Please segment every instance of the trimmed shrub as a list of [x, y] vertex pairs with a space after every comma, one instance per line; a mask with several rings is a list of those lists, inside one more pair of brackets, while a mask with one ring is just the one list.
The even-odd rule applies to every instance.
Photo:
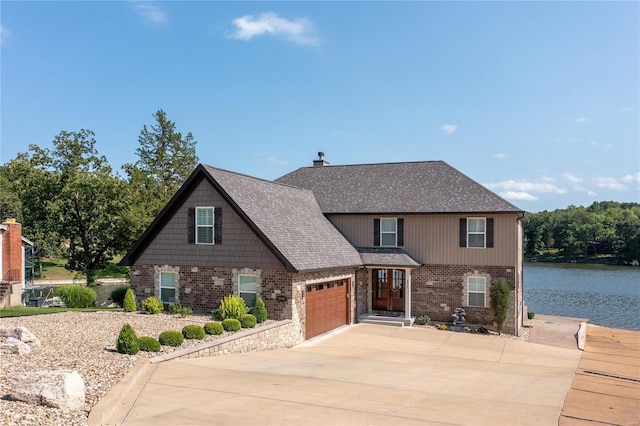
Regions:
[[178, 331], [172, 330], [168, 330], [170, 331], [165, 331], [161, 333], [158, 340], [161, 345], [168, 346], [177, 347], [181, 345], [184, 341], [184, 337], [182, 333]]
[[261, 323], [267, 320], [267, 310], [263, 301], [261, 298], [258, 298], [253, 308], [252, 307], [249, 313], [256, 317], [257, 323]]
[[117, 350], [119, 353], [132, 355], [137, 353], [140, 349], [138, 339], [135, 332], [131, 326], [127, 323], [125, 323], [122, 328], [118, 337], [117, 342]]
[[112, 302], [122, 307], [124, 307], [124, 301], [126, 293], [129, 288], [128, 286], [119, 286], [110, 292], [110, 297], [112, 301]]
[[427, 325], [431, 323], [431, 319], [429, 316], [425, 314], [416, 318], [415, 323], [415, 324], [420, 325]]
[[220, 309], [216, 309], [211, 312], [212, 316], [212, 320], [213, 319], [217, 321], [222, 321], [223, 319], [219, 310]]
[[527, 315], [529, 320], [534, 319], [535, 315], [535, 312], [531, 311], [528, 311]]
[[60, 297], [67, 307], [72, 308], [85, 308], [94, 306], [96, 298], [96, 292], [92, 288], [79, 285], [72, 285], [58, 288], [55, 293]]
[[233, 332], [240, 330], [242, 326], [239, 320], [232, 318], [227, 318], [222, 321], [223, 330]]
[[185, 307], [178, 303], [174, 303], [176, 304], [169, 304], [167, 307], [167, 312], [170, 314], [175, 314], [179, 315], [184, 318], [185, 317], [192, 314], [193, 312], [191, 308], [189, 307]]
[[211, 335], [218, 335], [223, 334], [224, 330], [224, 329], [221, 323], [217, 322], [209, 322], [204, 325], [204, 327], [205, 333]]
[[193, 325], [186, 325], [182, 330], [183, 337], [187, 339], [192, 339], [203, 340], [205, 337], [205, 331], [203, 327], [199, 325], [191, 324]]
[[137, 311], [137, 307], [135, 299], [135, 296], [132, 290], [133, 289], [128, 288], [126, 291], [123, 302], [123, 307], [125, 312], [135, 312]]
[[242, 328], [253, 328], [256, 326], [257, 320], [255, 316], [251, 314], [243, 314], [239, 319]]
[[158, 352], [161, 350], [161, 346], [159, 342], [155, 338], [147, 336], [143, 336], [138, 338], [139, 347], [141, 351], [152, 352]]
[[498, 327], [498, 333], [500, 334], [506, 320], [509, 309], [510, 297], [510, 289], [505, 280], [498, 280], [490, 286], [490, 304], [495, 316]]
[[146, 314], [158, 314], [164, 311], [163, 305], [160, 299], [154, 296], [150, 296], [143, 301], [141, 305], [142, 311]]
[[217, 311], [218, 311], [219, 315], [222, 320], [230, 318], [237, 319], [241, 316], [248, 313], [250, 309], [246, 305], [244, 299], [236, 295], [229, 295], [224, 297]]

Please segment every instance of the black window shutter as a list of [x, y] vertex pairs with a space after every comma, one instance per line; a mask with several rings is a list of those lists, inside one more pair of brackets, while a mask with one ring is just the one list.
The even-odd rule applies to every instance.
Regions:
[[214, 243], [219, 245], [222, 241], [222, 208], [215, 208], [214, 213]]
[[380, 246], [380, 219], [374, 219], [374, 246]]
[[467, 227], [466, 218], [462, 218], [460, 219], [459, 240], [459, 247], [467, 247]]
[[486, 221], [486, 247], [489, 248], [493, 248], [494, 246], [494, 219], [492, 218], [487, 218]]
[[188, 208], [188, 217], [187, 222], [188, 232], [188, 243], [190, 244], [194, 244], [195, 242], [195, 208]]
[[403, 218], [398, 218], [397, 221], [397, 245], [399, 246], [403, 246], [404, 244], [404, 222]]

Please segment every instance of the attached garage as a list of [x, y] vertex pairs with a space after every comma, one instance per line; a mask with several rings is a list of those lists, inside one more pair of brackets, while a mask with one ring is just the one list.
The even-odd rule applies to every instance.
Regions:
[[305, 293], [306, 321], [305, 335], [306, 339], [314, 337], [349, 323], [348, 310], [348, 297], [349, 279], [333, 281], [307, 285]]

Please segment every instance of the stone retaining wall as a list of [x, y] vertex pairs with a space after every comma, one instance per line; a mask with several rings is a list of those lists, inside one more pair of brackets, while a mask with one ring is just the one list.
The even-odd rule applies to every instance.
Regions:
[[194, 347], [178, 350], [168, 354], [150, 359], [149, 363], [156, 363], [181, 358], [194, 358], [216, 356], [237, 353], [250, 352], [292, 347], [300, 343], [304, 340], [296, 330], [292, 320], [283, 320], [259, 328], [251, 329], [244, 329], [230, 336], [226, 337]]

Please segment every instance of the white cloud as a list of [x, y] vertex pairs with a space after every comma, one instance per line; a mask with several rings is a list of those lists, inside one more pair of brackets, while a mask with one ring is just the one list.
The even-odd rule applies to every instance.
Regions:
[[589, 190], [587, 191], [587, 195], [592, 196], [596, 196], [599, 194], [593, 191]]
[[305, 17], [302, 18], [298, 17], [291, 20], [283, 18], [272, 12], [265, 12], [256, 18], [252, 15], [247, 15], [234, 19], [233, 24], [237, 27], [235, 32], [228, 37], [248, 41], [254, 37], [266, 34], [270, 34], [283, 37], [287, 40], [300, 45], [316, 45], [320, 44], [320, 40], [315, 34], [315, 28], [311, 20]]
[[457, 131], [457, 125], [451, 124], [445, 124], [440, 127], [440, 129], [443, 131], [448, 134], [451, 134]]
[[609, 177], [598, 177], [591, 180], [598, 188], [615, 190], [622, 191], [627, 188], [615, 178]]
[[567, 172], [563, 174], [567, 180], [572, 183], [581, 183], [584, 181], [583, 179], [576, 176], [572, 173], [571, 172]]
[[495, 183], [483, 184], [487, 188], [496, 192], [501, 196], [505, 198], [514, 200], [535, 201], [539, 199], [534, 193], [540, 193], [563, 194], [567, 192], [567, 190], [552, 183], [555, 179], [550, 177], [546, 177], [536, 181], [522, 181], [509, 180]]
[[512, 200], [533, 201], [537, 201], [540, 199], [539, 198], [526, 192], [510, 191], [505, 191], [500, 193], [500, 195], [504, 198], [510, 199]]
[[635, 182], [640, 183], [640, 172], [633, 174], [625, 175], [621, 180], [626, 183], [631, 183]]
[[497, 153], [492, 155], [493, 158], [501, 159], [505, 159], [509, 158], [509, 156], [505, 154], [501, 153]]
[[584, 117], [577, 117], [575, 121], [579, 123], [584, 123], [589, 121], [588, 118]]
[[634, 112], [635, 110], [635, 108], [633, 107], [628, 107], [624, 108], [621, 108], [620, 111], [623, 112]]
[[146, 20], [150, 23], [156, 25], [165, 25], [168, 21], [168, 17], [165, 11], [147, 1], [132, 1], [133, 8]]
[[5, 25], [0, 24], [0, 45], [4, 44], [11, 35], [10, 31], [4, 26]]
[[254, 153], [253, 156], [258, 157], [265, 158], [267, 162], [280, 166], [285, 165], [288, 163], [284, 160], [279, 159], [272, 155], [273, 154]]

